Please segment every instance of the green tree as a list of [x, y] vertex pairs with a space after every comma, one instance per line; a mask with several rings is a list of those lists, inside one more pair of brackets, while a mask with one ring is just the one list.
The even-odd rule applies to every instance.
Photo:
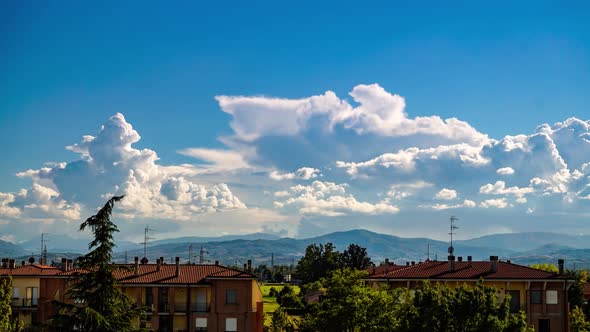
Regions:
[[546, 263], [542, 263], [540, 264], [534, 264], [530, 265], [530, 267], [541, 270], [549, 272], [556, 273], [558, 272], [558, 268], [553, 264]]
[[327, 276], [332, 271], [340, 267], [341, 263], [341, 254], [337, 251], [332, 243], [326, 243], [325, 245], [321, 244], [312, 244], [307, 247], [305, 254], [299, 261], [296, 269], [298, 277], [302, 279], [303, 284], [319, 280]]
[[113, 234], [118, 231], [117, 227], [110, 219], [114, 203], [121, 200], [123, 196], [111, 198], [97, 214], [89, 218], [81, 224], [80, 231], [90, 228], [95, 238], [89, 245], [90, 252], [75, 261], [82, 272], [77, 272], [73, 274], [72, 282], [66, 294], [75, 303], [53, 302], [60, 311], [51, 319], [51, 326], [62, 331], [71, 331], [76, 330], [100, 332], [130, 331], [137, 330], [134, 326], [141, 313], [141, 309], [135, 307], [134, 303], [120, 288], [114, 274], [119, 269], [126, 269], [126, 267], [112, 265], [112, 252], [114, 247]]
[[13, 295], [12, 294], [12, 279], [9, 275], [8, 277], [0, 277], [0, 331], [5, 332], [18, 332], [23, 330], [23, 323], [17, 319], [12, 319], [12, 307], [11, 309]]
[[573, 332], [590, 332], [590, 322], [586, 322], [586, 318], [584, 313], [580, 307], [577, 306], [571, 311], [570, 316], [570, 331]]
[[369, 268], [372, 263], [370, 257], [368, 257], [366, 249], [356, 244], [350, 244], [348, 248], [342, 253], [342, 264], [346, 267], [359, 270], [364, 270]]
[[278, 307], [271, 315], [271, 323], [269, 331], [272, 332], [293, 332], [297, 330], [297, 327], [294, 321], [285, 311]]
[[324, 285], [326, 289], [326, 293], [319, 304], [309, 306], [309, 311], [300, 323], [300, 331], [323, 331], [330, 332], [342, 331], [346, 332], [355, 331], [367, 331], [371, 332], [382, 331], [395, 331], [399, 323], [395, 315], [397, 311], [398, 299], [393, 293], [380, 289], [378, 290], [365, 286], [363, 279], [367, 274], [363, 271], [359, 271], [351, 269], [334, 270], [330, 277], [324, 280]]

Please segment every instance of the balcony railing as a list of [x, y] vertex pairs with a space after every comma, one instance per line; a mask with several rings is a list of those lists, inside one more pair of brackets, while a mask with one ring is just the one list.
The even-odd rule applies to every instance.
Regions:
[[38, 299], [36, 298], [31, 299], [19, 298], [14, 298], [12, 302], [12, 306], [15, 307], [36, 307], [38, 304]]
[[205, 303], [192, 303], [191, 307], [191, 311], [194, 312], [209, 312], [210, 309], [209, 304]]

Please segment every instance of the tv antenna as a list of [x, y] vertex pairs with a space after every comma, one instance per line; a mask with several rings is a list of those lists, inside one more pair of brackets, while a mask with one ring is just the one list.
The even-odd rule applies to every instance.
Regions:
[[204, 264], [205, 260], [205, 254], [206, 254], [209, 252], [205, 250], [203, 246], [201, 246], [199, 253], [199, 264]]
[[188, 263], [189, 264], [191, 264], [191, 260], [193, 256], [192, 254], [193, 244], [190, 244], [188, 247], [189, 252]]
[[152, 229], [150, 229], [149, 226], [145, 225], [147, 226], [144, 229], [144, 242], [139, 243], [144, 245], [144, 258], [147, 258], [147, 245], [149, 240], [156, 239], [148, 236], [148, 232], [152, 232], [156, 230]]
[[43, 233], [42, 231], [41, 238], [40, 257], [39, 262], [40, 260], [40, 264], [45, 265], [46, 265], [47, 253], [46, 242], [49, 242], [49, 240], [45, 239], [45, 235], [49, 235], [49, 233]]
[[450, 232], [448, 233], [450, 236], [450, 246], [448, 249], [449, 256], [454, 254], [453, 239], [453, 235], [456, 235], [455, 230], [459, 228], [459, 227], [455, 225], [455, 222], [459, 220], [459, 219], [454, 216], [451, 216], [450, 219]]
[[430, 261], [430, 248], [432, 245], [431, 243], [427, 243], [427, 261]]

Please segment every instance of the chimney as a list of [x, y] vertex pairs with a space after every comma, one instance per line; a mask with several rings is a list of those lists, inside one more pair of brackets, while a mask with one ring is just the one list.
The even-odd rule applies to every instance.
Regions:
[[406, 266], [410, 266], [410, 262], [407, 261], [406, 264]]
[[454, 270], [455, 272], [455, 256], [453, 255], [449, 255], [448, 257], [449, 267], [449, 271], [453, 272]]
[[559, 275], [563, 275], [564, 273], [564, 259], [558, 259], [558, 271]]
[[180, 274], [180, 259], [177, 255], [177, 257], [175, 257], [176, 269], [175, 275], [178, 277]]
[[160, 260], [161, 264], [165, 264], [164, 256], [163, 258], [161, 255]]
[[161, 267], [161, 261], [162, 260], [158, 259], [156, 261], [157, 266], [156, 267], [156, 271], [160, 271]]
[[252, 269], [252, 261], [250, 258], [247, 262], [247, 272], [250, 273], [251, 273]]
[[411, 264], [412, 266], [415, 265], [415, 261], [411, 261]]
[[511, 260], [506, 260], [506, 263], [511, 264]]
[[243, 271], [246, 271], [247, 269], [247, 265], [245, 262], [243, 265]]
[[67, 272], [67, 259], [65, 258], [61, 258], [61, 267], [62, 271]]
[[66, 266], [67, 264], [67, 269], [68, 271], [73, 270], [73, 259], [67, 259]]
[[219, 262], [217, 259], [215, 262], [216, 267], [218, 264], [219, 266]]
[[471, 266], [472, 260], [472, 256], [467, 256], [468, 267], [469, 266]]
[[23, 261], [25, 260], [21, 261], [21, 266], [25, 266], [25, 261]]
[[385, 258], [385, 265], [389, 265], [389, 259], [387, 258]]
[[8, 268], [8, 258], [2, 258], [2, 268]]
[[15, 267], [15, 261], [14, 259], [10, 259], [9, 262], [9, 267], [10, 269], [14, 269]]
[[458, 262], [462, 262], [463, 260], [462, 256], [458, 256], [457, 260]]
[[498, 268], [498, 256], [490, 256], [490, 271], [493, 272], [497, 272]]
[[134, 274], [136, 275], [138, 274], [139, 264], [139, 258], [140, 257], [136, 256], [134, 258]]

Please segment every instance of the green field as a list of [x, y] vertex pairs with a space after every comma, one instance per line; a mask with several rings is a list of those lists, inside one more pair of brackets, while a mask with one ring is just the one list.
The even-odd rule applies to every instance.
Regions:
[[[263, 307], [265, 315], [265, 325], [269, 326], [271, 319], [270, 313], [274, 312], [280, 305], [276, 302], [276, 297], [269, 297], [270, 289], [274, 287], [277, 291], [281, 291], [285, 284], [275, 283], [266, 283], [260, 285], [261, 290], [263, 297]], [[298, 294], [300, 290], [298, 286], [292, 285], [296, 294]]]

